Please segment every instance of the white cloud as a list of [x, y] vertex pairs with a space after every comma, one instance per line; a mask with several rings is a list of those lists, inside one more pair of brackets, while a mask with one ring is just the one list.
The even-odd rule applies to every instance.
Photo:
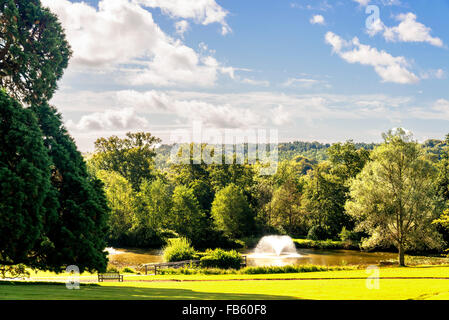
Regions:
[[328, 88], [332, 86], [326, 81], [314, 79], [306, 78], [288, 78], [285, 82], [281, 84], [284, 87], [298, 87], [302, 88], [323, 87]]
[[431, 70], [421, 73], [421, 75], [420, 75], [422, 79], [445, 79], [446, 77], [446, 72], [442, 69], [438, 69], [434, 70]]
[[430, 110], [427, 108], [415, 108], [411, 111], [411, 115], [416, 118], [420, 119], [433, 120], [445, 120], [449, 121], [449, 101], [445, 99], [439, 99], [431, 106]]
[[426, 42], [438, 47], [443, 47], [443, 41], [439, 38], [430, 36], [432, 30], [428, 27], [421, 23], [416, 21], [417, 17], [414, 13], [408, 13], [406, 14], [401, 14], [396, 17], [400, 23], [398, 26], [390, 28], [387, 27], [384, 32], [384, 36], [387, 41], [398, 42]]
[[321, 15], [315, 15], [310, 19], [310, 23], [313, 24], [319, 24], [324, 25], [325, 23], [325, 18]]
[[181, 36], [183, 36], [185, 32], [189, 29], [189, 25], [188, 21], [184, 20], [180, 20], [182, 21], [178, 21], [175, 23], [176, 33], [180, 35]]
[[353, 1], [358, 3], [362, 6], [367, 6], [370, 2], [370, 0], [353, 0]]
[[282, 126], [293, 123], [292, 122], [292, 115], [286, 109], [282, 104], [271, 110], [272, 120], [272, 121], [275, 125]]
[[378, 18], [367, 32], [372, 36], [382, 32], [386, 41], [393, 42], [424, 42], [439, 47], [443, 47], [444, 43], [440, 38], [431, 36], [432, 29], [417, 21], [416, 22], [417, 16], [411, 12], [404, 14], [398, 14], [395, 19], [401, 22], [396, 27], [388, 27]]
[[226, 21], [227, 11], [217, 4], [215, 0], [138, 0], [133, 0], [136, 2], [148, 7], [156, 8], [160, 8], [162, 12], [176, 18], [191, 19], [198, 23], [205, 25], [213, 23], [217, 23], [221, 24], [221, 33], [224, 35], [232, 31]]
[[232, 128], [249, 127], [262, 124], [266, 121], [261, 116], [249, 109], [245, 108], [237, 108], [228, 103], [224, 102], [221, 104], [215, 104], [195, 99], [177, 99], [165, 93], [156, 91], [139, 92], [131, 90], [117, 92], [117, 96], [120, 102], [124, 105], [133, 105], [143, 111], [149, 112], [162, 112], [177, 115], [177, 116], [190, 121], [199, 121], [209, 126], [220, 128]]
[[265, 80], [256, 80], [248, 78], [244, 78], [240, 81], [243, 83], [256, 86], [268, 87], [270, 86], [270, 82]]
[[103, 112], [98, 112], [83, 116], [78, 123], [68, 120], [67, 125], [68, 129], [82, 132], [89, 131], [121, 130], [141, 129], [148, 126], [148, 121], [144, 118], [138, 116], [133, 108], [127, 108], [120, 110], [107, 110]]
[[358, 38], [354, 38], [351, 42], [347, 42], [332, 32], [328, 32], [325, 37], [326, 42], [332, 46], [334, 52], [338, 54], [343, 59], [349, 63], [357, 63], [374, 67], [374, 69], [384, 82], [390, 82], [404, 84], [416, 83], [420, 80], [415, 74], [408, 70], [409, 63], [403, 56], [395, 57], [384, 51], [380, 51], [367, 45], [364, 45], [359, 42]]
[[[150, 84], [157, 86], [193, 85], [202, 86], [210, 86], [214, 84], [223, 67], [212, 55], [201, 55], [191, 48], [165, 34], [154, 21], [151, 13], [130, 0], [100, 0], [97, 9], [83, 2], [75, 3], [65, 0], [42, 0], [43, 4], [47, 6], [58, 15], [74, 52], [71, 67], [82, 67], [104, 71], [110, 68], [114, 71], [120, 71], [121, 75], [116, 77], [127, 83], [138, 85]], [[186, 25], [180, 21], [179, 32], [185, 31]], [[206, 13], [204, 22], [211, 21]]]

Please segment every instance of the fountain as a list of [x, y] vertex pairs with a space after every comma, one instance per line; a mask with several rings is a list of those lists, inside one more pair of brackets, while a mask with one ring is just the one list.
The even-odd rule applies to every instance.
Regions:
[[297, 259], [303, 259], [303, 256], [297, 253], [295, 245], [291, 237], [287, 236], [269, 235], [271, 236], [266, 236], [260, 239], [253, 253], [248, 255], [248, 266], [283, 266], [293, 264], [299, 260]]
[[282, 255], [297, 255], [296, 248], [294, 243], [291, 237], [287, 236], [280, 236], [273, 235], [269, 236], [262, 237], [258, 243], [255, 250], [255, 255], [271, 255], [275, 254], [278, 257]]

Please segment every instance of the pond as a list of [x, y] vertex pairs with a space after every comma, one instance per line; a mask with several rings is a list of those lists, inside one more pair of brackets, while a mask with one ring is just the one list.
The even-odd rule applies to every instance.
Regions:
[[[397, 254], [385, 252], [361, 252], [353, 250], [334, 250], [312, 249], [297, 249], [298, 255], [282, 257], [272, 256], [274, 257], [256, 257], [252, 256], [253, 250], [241, 250], [241, 254], [250, 255], [247, 260], [248, 266], [261, 266], [266, 265], [277, 266], [281, 266], [290, 264], [297, 265], [311, 264], [316, 265], [330, 266], [351, 265], [365, 265], [378, 264], [383, 260], [397, 259]], [[161, 250], [150, 249], [135, 249], [113, 248], [108, 248], [110, 264], [118, 268], [123, 268], [128, 266], [136, 268], [138, 266], [145, 263], [158, 263], [163, 262], [163, 258], [161, 254]]]

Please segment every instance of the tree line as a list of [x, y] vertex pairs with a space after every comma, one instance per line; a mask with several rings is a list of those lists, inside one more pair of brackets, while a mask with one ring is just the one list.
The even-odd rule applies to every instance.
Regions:
[[293, 237], [307, 237], [315, 240], [338, 239], [343, 236], [360, 242], [364, 248], [378, 248], [384, 246], [397, 246], [402, 264], [405, 250], [441, 249], [447, 236], [443, 226], [447, 225], [448, 177], [447, 173], [449, 152], [445, 142], [431, 143], [432, 147], [440, 146], [439, 156], [435, 157], [434, 149], [429, 150], [429, 143], [419, 144], [404, 130], [398, 129], [384, 134], [384, 142], [375, 146], [364, 147], [351, 141], [333, 144], [326, 149], [326, 160], [317, 162], [298, 155], [292, 159], [280, 161], [276, 174], [269, 176], [259, 176], [260, 164], [199, 164], [190, 163], [178, 164], [167, 162], [161, 169], [156, 166], [157, 150], [160, 140], [148, 133], [128, 133], [125, 138], [113, 137], [97, 139], [95, 152], [87, 160], [90, 172], [104, 182], [111, 212], [109, 240], [111, 244], [151, 247], [159, 247], [169, 237], [186, 237], [196, 246], [205, 248], [240, 245], [250, 238], [270, 233], [288, 234]]

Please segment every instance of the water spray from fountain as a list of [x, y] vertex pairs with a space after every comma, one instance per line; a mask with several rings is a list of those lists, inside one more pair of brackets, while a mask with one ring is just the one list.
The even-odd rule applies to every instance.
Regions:
[[270, 256], [278, 258], [280, 257], [284, 258], [297, 257], [301, 256], [297, 253], [295, 245], [291, 237], [287, 236], [270, 235], [262, 238], [257, 245], [254, 253], [253, 257], [261, 257], [265, 258]]

